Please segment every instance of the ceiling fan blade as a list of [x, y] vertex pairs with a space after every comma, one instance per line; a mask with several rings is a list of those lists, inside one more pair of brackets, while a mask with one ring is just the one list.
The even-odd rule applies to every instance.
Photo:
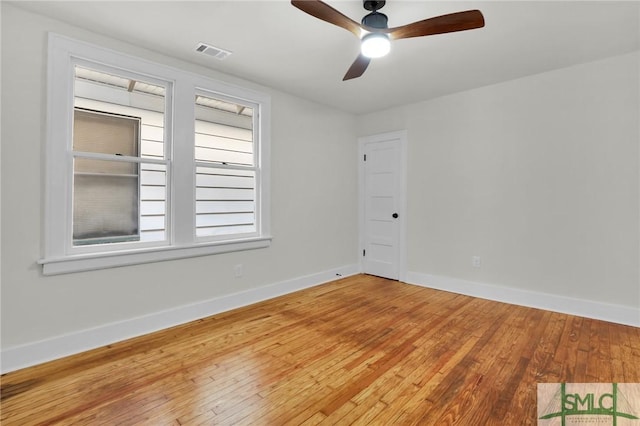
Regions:
[[359, 38], [361, 34], [361, 25], [341, 13], [327, 4], [319, 0], [292, 0], [291, 3], [295, 7], [312, 16], [345, 29], [351, 32]]
[[469, 10], [435, 17], [416, 22], [399, 27], [377, 30], [388, 34], [391, 39], [400, 39], [424, 36], [474, 29], [484, 27], [484, 18], [482, 14], [479, 10]]
[[356, 59], [347, 72], [342, 80], [344, 81], [360, 77], [365, 71], [370, 63], [371, 59], [360, 54]]

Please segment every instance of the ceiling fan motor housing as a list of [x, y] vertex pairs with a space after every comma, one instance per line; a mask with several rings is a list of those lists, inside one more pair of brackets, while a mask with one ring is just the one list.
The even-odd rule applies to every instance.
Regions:
[[369, 27], [383, 29], [388, 28], [388, 17], [384, 14], [375, 11], [371, 13], [364, 16], [361, 22], [364, 25]]
[[380, 9], [385, 5], [386, 1], [384, 0], [377, 0], [379, 1], [373, 0], [363, 0], [363, 5], [365, 9], [370, 11], [374, 11], [374, 12]]

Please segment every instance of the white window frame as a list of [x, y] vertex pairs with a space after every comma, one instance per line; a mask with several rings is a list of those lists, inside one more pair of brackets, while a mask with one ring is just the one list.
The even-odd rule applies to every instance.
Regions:
[[[43, 266], [43, 274], [50, 275], [230, 252], [268, 247], [271, 241], [270, 228], [270, 136], [271, 102], [268, 94], [226, 83], [206, 77], [124, 54], [115, 51], [50, 33], [49, 37], [47, 91], [47, 143], [45, 155], [45, 205], [43, 258], [37, 262]], [[167, 87], [165, 115], [165, 145], [167, 165], [167, 186], [166, 241], [150, 243], [107, 244], [88, 248], [72, 247], [72, 167], [70, 163], [72, 144], [72, 121], [74, 105], [74, 68], [76, 64], [107, 70], [117, 70], [125, 75], [131, 73], [144, 76], [152, 81], [166, 82]], [[194, 152], [195, 94], [201, 91], [255, 104], [254, 130], [256, 149], [256, 233], [251, 235], [230, 235], [223, 239], [201, 239], [195, 237], [195, 167]]]

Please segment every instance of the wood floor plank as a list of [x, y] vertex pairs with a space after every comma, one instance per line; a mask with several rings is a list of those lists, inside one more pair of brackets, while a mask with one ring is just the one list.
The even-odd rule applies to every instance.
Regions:
[[414, 286], [370, 276], [357, 275], [158, 332], [2, 376], [0, 423], [10, 426], [61, 424], [88, 425], [318, 425], [412, 424], [429, 425], [536, 425], [536, 392], [538, 383], [573, 382], [640, 382], [640, 332], [638, 328], [500, 303]]

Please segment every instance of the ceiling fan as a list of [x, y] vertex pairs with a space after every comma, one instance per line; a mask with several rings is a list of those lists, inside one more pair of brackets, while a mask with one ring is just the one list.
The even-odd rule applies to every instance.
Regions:
[[372, 58], [383, 56], [389, 52], [391, 40], [424, 36], [474, 29], [484, 27], [484, 18], [480, 10], [472, 10], [443, 15], [419, 21], [399, 27], [388, 28], [388, 17], [384, 14], [377, 11], [385, 5], [386, 0], [363, 0], [364, 9], [370, 11], [359, 24], [327, 4], [319, 0], [291, 0], [292, 5], [312, 16], [345, 29], [357, 36], [361, 41], [361, 52], [344, 76], [343, 81], [360, 77], [366, 70]]

